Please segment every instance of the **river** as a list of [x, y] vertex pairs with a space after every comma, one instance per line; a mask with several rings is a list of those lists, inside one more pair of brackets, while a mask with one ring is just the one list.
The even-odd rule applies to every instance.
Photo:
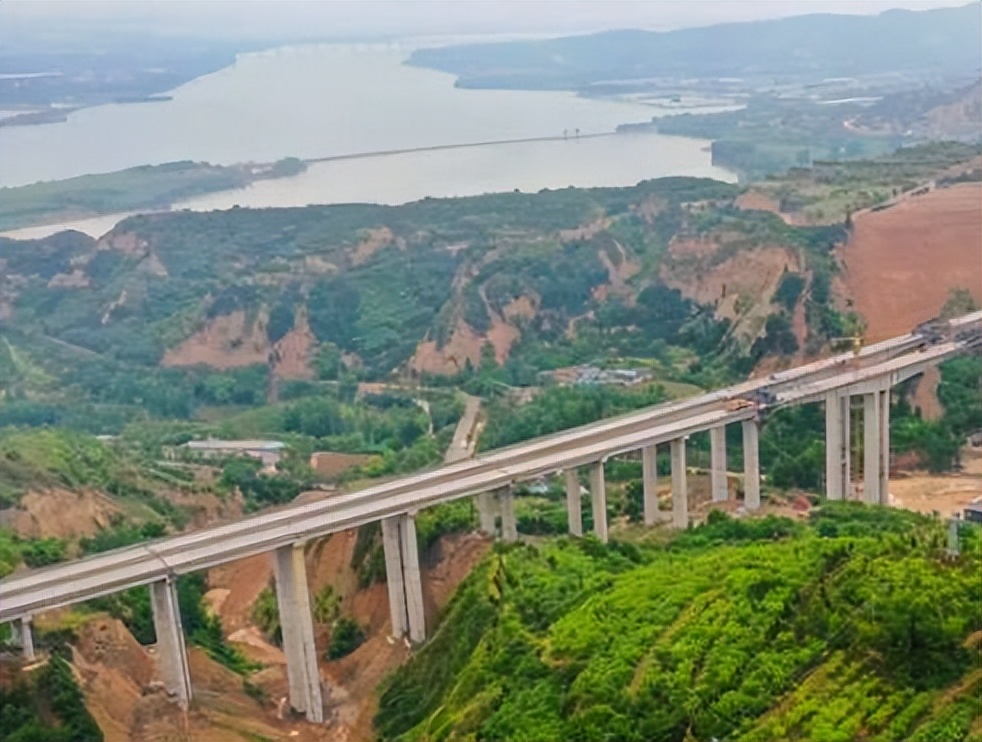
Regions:
[[[467, 90], [454, 87], [454, 76], [403, 64], [412, 47], [398, 44], [328, 44], [287, 47], [241, 55], [234, 65], [192, 81], [171, 92], [170, 101], [102, 106], [74, 112], [64, 123], [0, 128], [0, 185], [11, 186], [178, 160], [206, 161], [218, 164], [271, 161], [284, 157], [319, 158], [367, 152], [570, 134], [569, 140], [496, 145], [317, 163], [300, 176], [257, 183], [247, 189], [211, 194], [179, 204], [176, 208], [209, 209], [242, 206], [285, 206], [361, 201], [400, 203], [428, 196], [459, 196], [514, 189], [526, 191], [570, 186], [629, 185], [642, 179], [670, 175], [692, 175], [734, 180], [729, 172], [711, 165], [706, 141], [646, 134], [635, 134], [576, 140], [576, 129], [583, 135], [612, 132], [618, 124], [649, 120], [665, 110], [632, 101], [581, 98], [564, 92]], [[38, 236], [68, 225], [97, 233], [122, 215], [17, 231], [18, 236]]]

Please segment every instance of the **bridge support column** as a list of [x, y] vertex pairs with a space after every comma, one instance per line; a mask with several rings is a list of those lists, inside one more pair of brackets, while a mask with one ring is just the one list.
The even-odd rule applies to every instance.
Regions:
[[496, 531], [496, 511], [494, 494], [490, 492], [477, 494], [477, 504], [479, 519], [480, 531], [493, 537]]
[[[405, 585], [402, 566], [401, 541], [399, 526], [400, 515], [385, 518], [381, 522], [384, 554], [386, 569], [386, 582], [390, 609], [391, 627], [392, 637], [401, 638], [408, 632], [408, 620], [405, 596]], [[493, 534], [493, 516], [491, 533]], [[483, 493], [479, 498], [485, 498]]]
[[749, 510], [757, 510], [760, 506], [760, 478], [759, 455], [759, 429], [757, 420], [744, 420], [742, 424], [744, 477], [744, 506]]
[[685, 438], [671, 440], [670, 447], [673, 515], [672, 519], [673, 527], [683, 529], [688, 527], [688, 501], [686, 467], [686, 457]]
[[880, 413], [880, 433], [881, 437], [879, 449], [880, 453], [879, 482], [879, 502], [883, 505], [889, 505], [890, 438], [890, 414], [891, 392], [889, 385], [885, 390], [879, 393]]
[[850, 463], [850, 402], [851, 398], [848, 394], [841, 396], [833, 392], [827, 396], [825, 402], [826, 424], [826, 497], [831, 500], [847, 500], [851, 482]]
[[284, 652], [286, 656], [290, 703], [294, 709], [305, 714], [309, 722], [322, 723], [324, 719], [316, 646], [314, 640], [313, 625], [303, 548], [301, 544], [279, 547], [274, 553], [274, 566], [276, 589]]
[[408, 514], [401, 517], [400, 524], [400, 531], [407, 614], [410, 640], [415, 643], [423, 642], [426, 638], [424, 609], [421, 574], [419, 563], [419, 555], [414, 515]]
[[582, 492], [577, 470], [575, 468], [565, 470], [564, 475], [567, 505], [568, 525], [570, 534], [579, 537], [583, 536], [582, 515]]
[[594, 531], [598, 538], [605, 544], [608, 540], [608, 529], [606, 505], [606, 495], [604, 471], [604, 463], [600, 461], [590, 467], [590, 488], [594, 526]]
[[23, 617], [18, 623], [18, 627], [21, 647], [24, 659], [28, 661], [33, 661], [36, 657], [32, 628], [32, 621], [31, 617]]
[[412, 642], [422, 642], [425, 638], [425, 626], [421, 577], [414, 516], [407, 514], [386, 517], [382, 522], [386, 569], [386, 576], [393, 636], [401, 638], [407, 634]]
[[864, 501], [868, 504], [880, 504], [882, 435], [881, 430], [881, 405], [879, 392], [863, 394], [864, 416]]
[[175, 581], [171, 578], [149, 584], [151, 605], [156, 638], [156, 647], [163, 684], [168, 694], [175, 697], [180, 707], [186, 711], [192, 697], [192, 691], [187, 652], [180, 614]]
[[647, 527], [655, 524], [660, 520], [657, 490], [657, 445], [651, 445], [642, 449], [642, 474], [643, 496], [644, 523]]
[[517, 521], [514, 506], [514, 494], [511, 486], [509, 485], [498, 491], [498, 500], [500, 508], [502, 525], [502, 541], [509, 543], [514, 542], [518, 540]]
[[713, 502], [720, 502], [728, 500], [727, 469], [726, 442], [726, 432], [725, 425], [710, 429], [711, 456], [710, 481]]

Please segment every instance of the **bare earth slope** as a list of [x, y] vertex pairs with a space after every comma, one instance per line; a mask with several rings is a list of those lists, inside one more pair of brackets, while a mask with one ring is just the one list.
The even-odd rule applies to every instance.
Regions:
[[867, 342], [874, 342], [900, 334], [937, 315], [953, 288], [966, 288], [978, 302], [982, 302], [982, 183], [966, 183], [905, 200], [886, 210], [866, 213], [856, 217], [851, 238], [838, 254], [845, 268], [841, 291], [853, 301], [867, 323]]

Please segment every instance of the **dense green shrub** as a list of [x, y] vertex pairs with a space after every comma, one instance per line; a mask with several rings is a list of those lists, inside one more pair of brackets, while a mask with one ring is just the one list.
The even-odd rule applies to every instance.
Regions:
[[738, 521], [717, 513], [707, 524], [682, 533], [664, 548], [604, 545], [594, 539], [496, 549], [462, 584], [432, 640], [383, 686], [375, 728], [385, 739], [574, 739], [578, 740], [791, 739], [851, 739], [860, 732], [875, 739], [960, 739], [981, 711], [969, 702], [976, 690], [974, 650], [965, 639], [982, 628], [977, 578], [980, 565], [977, 545], [955, 563], [943, 557], [944, 528], [920, 515], [850, 503], [831, 503], [818, 510], [811, 525], [780, 518]]
[[330, 644], [326, 652], [326, 658], [330, 660], [336, 660], [348, 655], [364, 642], [365, 634], [357, 622], [348, 617], [343, 617], [334, 623], [331, 634]]

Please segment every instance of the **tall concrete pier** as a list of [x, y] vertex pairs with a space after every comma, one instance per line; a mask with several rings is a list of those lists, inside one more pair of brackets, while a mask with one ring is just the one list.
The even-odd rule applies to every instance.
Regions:
[[582, 491], [577, 470], [573, 468], [564, 471], [564, 478], [566, 494], [569, 533], [580, 538], [583, 534], [582, 517]]
[[744, 420], [742, 424], [743, 456], [744, 470], [744, 505], [749, 510], [757, 510], [760, 506], [760, 477], [759, 454], [759, 423], [755, 420]]
[[659, 505], [657, 493], [657, 448], [654, 444], [642, 449], [642, 477], [643, 499], [643, 514], [644, 524], [648, 526], [654, 525], [660, 520], [659, 511]]
[[175, 698], [182, 709], [187, 710], [192, 696], [192, 691], [187, 652], [180, 614], [175, 581], [172, 577], [150, 584], [151, 606], [156, 637], [156, 649], [162, 680], [166, 691]]
[[407, 634], [413, 643], [425, 641], [425, 622], [421, 575], [414, 515], [401, 514], [383, 519], [383, 547], [385, 554], [387, 588], [390, 604], [390, 615], [394, 635], [401, 636]]
[[831, 500], [846, 500], [851, 486], [850, 459], [850, 394], [836, 391], [825, 396], [826, 434], [826, 496]]
[[720, 502], [728, 500], [726, 437], [726, 431], [724, 425], [710, 429], [711, 458], [710, 475], [710, 482], [713, 502]]
[[593, 518], [594, 522], [594, 531], [598, 538], [605, 543], [609, 540], [606, 503], [606, 489], [604, 471], [604, 463], [601, 461], [591, 466], [589, 476]]
[[294, 709], [305, 714], [309, 721], [321, 723], [324, 719], [318, 664], [303, 547], [299, 544], [291, 544], [277, 549], [274, 553], [274, 568], [277, 597], [284, 652], [286, 656], [290, 703]]
[[684, 437], [670, 441], [670, 447], [673, 515], [672, 520], [674, 528], [686, 528], [688, 524], [688, 498], [686, 468], [686, 443]]

